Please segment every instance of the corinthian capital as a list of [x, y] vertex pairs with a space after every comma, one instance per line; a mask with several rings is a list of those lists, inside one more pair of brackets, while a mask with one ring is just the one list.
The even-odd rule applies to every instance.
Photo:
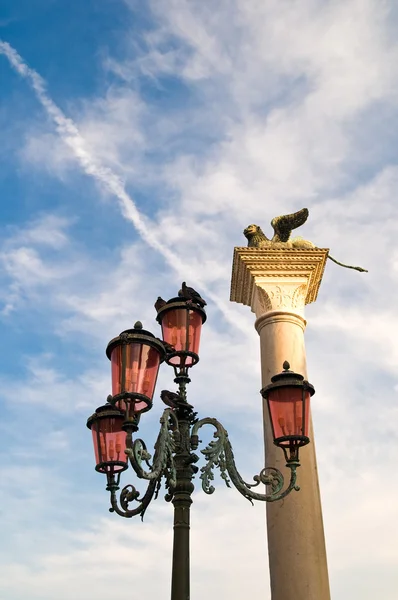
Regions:
[[324, 270], [329, 249], [295, 249], [249, 248], [235, 247], [231, 286], [231, 300], [250, 306], [257, 318], [271, 311], [285, 311], [303, 315], [304, 305], [315, 301], [318, 293]]

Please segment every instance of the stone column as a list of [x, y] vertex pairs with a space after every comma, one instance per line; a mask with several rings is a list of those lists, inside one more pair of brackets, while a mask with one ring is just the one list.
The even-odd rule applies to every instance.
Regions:
[[[282, 371], [283, 362], [287, 360], [293, 370], [307, 378], [304, 332], [306, 324], [304, 316], [304, 305], [316, 300], [328, 253], [328, 249], [271, 249], [235, 248], [231, 288], [231, 300], [250, 306], [256, 317], [255, 327], [260, 336], [262, 375], [262, 386], [269, 385], [272, 376]], [[311, 443], [300, 450], [301, 466], [298, 473], [299, 492], [294, 491], [281, 502], [267, 503], [267, 525], [269, 562], [272, 600], [330, 600], [327, 564], [313, 429], [311, 420], [310, 433]], [[263, 408], [266, 466], [275, 466], [289, 481], [289, 473], [285, 466], [283, 452], [273, 442], [267, 407], [264, 400]]]

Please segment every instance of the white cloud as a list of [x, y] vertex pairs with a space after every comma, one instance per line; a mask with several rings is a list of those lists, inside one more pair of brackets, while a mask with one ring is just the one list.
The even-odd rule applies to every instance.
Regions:
[[[76, 253], [73, 247], [69, 247], [69, 237], [67, 229], [72, 225], [73, 220], [53, 214], [45, 213], [38, 218], [17, 228], [13, 227], [7, 232], [8, 236], [4, 238], [0, 252], [0, 275], [3, 281], [0, 297], [4, 304], [2, 313], [5, 318], [12, 312], [25, 303], [31, 301], [41, 289], [55, 288], [67, 280], [76, 276], [82, 268], [82, 263], [76, 260]], [[69, 260], [63, 258], [67, 253]]]
[[70, 170], [75, 167], [76, 162], [68, 148], [62, 143], [60, 143], [59, 137], [47, 128], [39, 127], [36, 125], [25, 136], [25, 142], [19, 153], [23, 163], [30, 167], [35, 167], [41, 170], [45, 170], [52, 176], [57, 176], [61, 181], [65, 181]]
[[13, 405], [16, 399], [22, 404], [35, 405], [42, 409], [46, 408], [59, 413], [68, 413], [73, 410], [82, 411], [91, 411], [93, 398], [99, 404], [104, 403], [109, 392], [109, 377], [107, 373], [93, 369], [87, 370], [74, 377], [69, 377], [62, 371], [52, 365], [51, 360], [55, 361], [55, 357], [43, 355], [36, 355], [32, 357], [21, 357], [20, 361], [23, 366], [20, 370], [20, 376], [17, 383], [13, 378], [1, 377], [2, 388], [1, 395], [5, 401]]

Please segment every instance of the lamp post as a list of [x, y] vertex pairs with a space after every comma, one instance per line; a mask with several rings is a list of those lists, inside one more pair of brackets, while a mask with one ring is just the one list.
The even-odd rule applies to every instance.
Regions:
[[[97, 409], [87, 422], [87, 427], [92, 431], [97, 471], [106, 474], [111, 506], [110, 511], [127, 518], [138, 515], [142, 518], [152, 499], [157, 498], [163, 478], [167, 492], [165, 500], [174, 504], [174, 529], [171, 600], [189, 600], [189, 536], [190, 508], [194, 487], [192, 480], [199, 470], [195, 463], [200, 459], [196, 452], [200, 443], [198, 433], [202, 426], [209, 425], [215, 428], [214, 439], [202, 450], [206, 463], [200, 470], [203, 491], [210, 495], [215, 491], [212, 483], [214, 466], [218, 467], [227, 486], [233, 485], [246, 499], [270, 502], [278, 501], [299, 488], [296, 483], [300, 447], [309, 443], [308, 433], [310, 396], [314, 395], [314, 388], [300, 375], [291, 371], [289, 363], [285, 360], [282, 372], [273, 376], [270, 384], [262, 389], [261, 393], [266, 402], [275, 445], [283, 450], [287, 467], [290, 471], [290, 481], [284, 490], [283, 474], [275, 467], [265, 467], [253, 479], [254, 483], [247, 483], [238, 472], [227, 431], [217, 419], [208, 417], [199, 419], [187, 399], [186, 387], [190, 380], [190, 369], [198, 363], [201, 328], [206, 319], [205, 302], [184, 284], [179, 296], [161, 304], [158, 308], [157, 320], [161, 324], [163, 341], [144, 329], [139, 321], [133, 328], [123, 332], [109, 343], [106, 352], [112, 366], [112, 395], [108, 396], [107, 403]], [[138, 432], [141, 415], [151, 408], [159, 367], [163, 360], [174, 369], [174, 381], [178, 386], [178, 392], [161, 391], [161, 398], [167, 406], [160, 419], [161, 425], [152, 457], [143, 440], [134, 436]], [[143, 496], [132, 484], [124, 486], [119, 495], [121, 473], [127, 469], [129, 463], [139, 478], [149, 481]], [[252, 490], [261, 484], [267, 486], [265, 495]]]

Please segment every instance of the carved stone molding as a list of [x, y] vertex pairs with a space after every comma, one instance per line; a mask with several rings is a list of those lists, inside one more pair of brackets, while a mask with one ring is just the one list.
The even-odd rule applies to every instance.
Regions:
[[292, 299], [293, 295], [292, 291], [286, 286], [275, 285], [274, 290], [270, 290], [268, 293], [269, 297], [270, 297], [273, 308], [279, 309], [282, 308], [291, 308], [293, 303]]
[[284, 249], [266, 248], [264, 249], [235, 247], [234, 252], [230, 300], [251, 306], [257, 317], [274, 310], [284, 310], [302, 314], [305, 305], [316, 300], [323, 274], [329, 249]]

